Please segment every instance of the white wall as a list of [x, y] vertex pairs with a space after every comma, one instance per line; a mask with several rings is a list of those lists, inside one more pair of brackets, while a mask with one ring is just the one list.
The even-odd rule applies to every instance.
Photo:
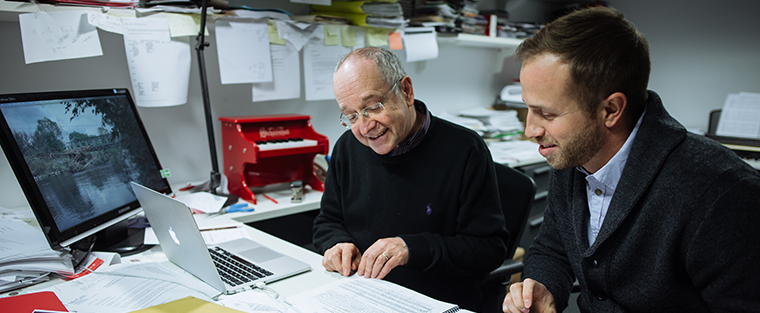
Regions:
[[[15, 22], [0, 22], [0, 37], [4, 43], [0, 49], [0, 67], [5, 75], [0, 76], [0, 94], [36, 91], [125, 87], [131, 89], [122, 35], [99, 31], [103, 53], [100, 57], [28, 64], [24, 64], [19, 25]], [[451, 46], [441, 48], [438, 60], [405, 64], [406, 72], [412, 79], [416, 97], [426, 102], [434, 114], [474, 106], [491, 106], [498, 91], [513, 78], [517, 77], [519, 67], [513, 62], [507, 64], [503, 73], [493, 74], [497, 50]], [[176, 186], [191, 181], [204, 181], [208, 179], [211, 166], [206, 130], [200, 81], [195, 52], [193, 48], [193, 66], [190, 74], [188, 103], [180, 106], [163, 108], [139, 108], [139, 112], [163, 166], [171, 170], [170, 182]], [[301, 99], [252, 103], [251, 84], [221, 85], [213, 30], [207, 40], [212, 45], [204, 51], [206, 63], [220, 171], [223, 163], [218, 116], [228, 116], [291, 113], [311, 115], [314, 130], [328, 136], [331, 146], [344, 131], [338, 124], [338, 111], [336, 101], [305, 101], [302, 86]], [[27, 205], [24, 196], [5, 157], [0, 159], [0, 207], [16, 207]], [[399, 57], [404, 60], [403, 52], [398, 52]], [[196, 40], [190, 39], [193, 47]]]
[[[700, 1], [674, 0], [663, 1], [647, 0], [630, 1], [609, 0], [610, 5], [619, 8], [649, 39], [653, 65], [650, 88], [660, 93], [668, 110], [685, 126], [706, 129], [708, 111], [721, 107], [727, 94], [743, 91], [760, 92], [760, 19], [755, 18], [760, 9], [760, 0]], [[25, 65], [21, 48], [20, 30], [16, 22], [0, 22], [0, 67], [4, 74], [0, 78], [0, 93], [53, 90], [130, 87], [122, 36], [99, 31], [104, 54], [100, 57]], [[496, 50], [464, 47], [442, 47], [438, 59], [420, 64], [405, 64], [414, 85], [417, 98], [426, 102], [434, 113], [474, 106], [489, 106], [500, 88], [518, 75], [519, 65], [509, 58], [502, 73], [492, 74]], [[140, 112], [162, 164], [173, 172], [169, 182], [206, 181], [211, 170], [195, 50], [189, 84], [190, 88], [188, 104], [169, 108], [139, 108]], [[218, 159], [222, 160], [218, 116], [295, 113], [312, 115], [313, 128], [329, 137], [332, 144], [343, 131], [337, 124], [337, 110], [334, 101], [306, 102], [303, 98], [295, 100], [252, 103], [250, 85], [221, 85], [213, 35], [206, 39], [212, 44], [205, 53], [216, 138]], [[0, 206], [13, 207], [26, 205], [26, 201], [5, 158], [0, 158]], [[536, 6], [544, 6], [546, 2], [537, 0], [508, 0], [506, 6], [517, 21], [536, 17]], [[308, 11], [303, 5], [289, 4], [285, 9], [295, 13], [300, 10]], [[254, 3], [260, 7], [285, 2], [271, 0]]]
[[[756, 17], [760, 9], [760, 0], [727, 0], [723, 1], [709, 0], [607, 0], [608, 5], [618, 9], [643, 32], [649, 42], [652, 65], [649, 88], [659, 93], [666, 107], [673, 116], [688, 128], [707, 130], [708, 115], [711, 110], [721, 108], [728, 94], [742, 92], [760, 92], [760, 19]], [[544, 8], [558, 5], [559, 0], [508, 0], [506, 6], [514, 20], [540, 19], [535, 7]]]
[[660, 93], [666, 107], [675, 118], [688, 127], [699, 127], [703, 130], [707, 130], [708, 112], [723, 107], [727, 94], [742, 92], [760, 92], [760, 19], [756, 16], [760, 11], [760, 1], [752, 0], [703, 1], [673, 0], [664, 1], [650, 0], [627, 1], [623, 0], [611, 0], [610, 5], [621, 10], [629, 20], [636, 24], [649, 40], [652, 68], [649, 88]]

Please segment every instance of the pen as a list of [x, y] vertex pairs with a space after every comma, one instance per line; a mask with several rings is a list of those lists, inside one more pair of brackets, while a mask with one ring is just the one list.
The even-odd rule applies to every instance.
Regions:
[[209, 231], [222, 230], [231, 229], [240, 228], [240, 226], [230, 226], [226, 227], [211, 228], [205, 229], [200, 229], [200, 231]]
[[262, 195], [266, 198], [270, 200], [276, 204], [278, 204], [278, 200], [277, 202], [274, 198], [271, 198], [271, 197], [267, 195], [262, 193]]

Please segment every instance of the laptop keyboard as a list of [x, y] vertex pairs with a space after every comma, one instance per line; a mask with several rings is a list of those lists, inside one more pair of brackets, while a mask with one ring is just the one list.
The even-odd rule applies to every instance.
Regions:
[[273, 273], [263, 268], [253, 264], [219, 247], [214, 247], [208, 249], [218, 271], [223, 281], [232, 286], [236, 286], [257, 280], [261, 278], [273, 275]]

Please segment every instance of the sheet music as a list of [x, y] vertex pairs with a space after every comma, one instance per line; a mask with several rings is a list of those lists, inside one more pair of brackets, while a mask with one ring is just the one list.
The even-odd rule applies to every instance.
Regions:
[[431, 298], [396, 284], [384, 280], [368, 279], [355, 275], [348, 278], [341, 279], [323, 286], [290, 297], [285, 300], [300, 312], [307, 313], [358, 312], [432, 313], [453, 312], [459, 311], [458, 306]]
[[743, 92], [739, 94], [729, 94], [722, 110], [716, 134], [720, 136], [739, 137], [745, 138], [760, 139], [760, 93], [751, 93]]

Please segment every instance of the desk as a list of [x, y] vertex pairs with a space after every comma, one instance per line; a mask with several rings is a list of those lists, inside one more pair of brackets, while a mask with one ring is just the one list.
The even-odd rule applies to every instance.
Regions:
[[[268, 284], [267, 287], [276, 291], [282, 299], [316, 288], [339, 279], [343, 277], [338, 274], [325, 271], [321, 264], [322, 256], [297, 246], [253, 228], [244, 226], [246, 230], [252, 239], [280, 253], [292, 256], [310, 265], [311, 271]], [[53, 279], [51, 281], [31, 286], [18, 290], [21, 294], [43, 290], [65, 282], [60, 279]], [[217, 216], [208, 218], [220, 223], [230, 223], [229, 219], [224, 216]], [[145, 254], [163, 254], [159, 245], [150, 250], [143, 253]], [[199, 280], [198, 284], [203, 284]], [[125, 258], [127, 261], [130, 257]]]
[[[305, 188], [302, 203], [290, 203], [291, 191], [287, 190], [268, 192], [266, 194], [276, 200], [278, 204], [264, 197], [257, 196], [257, 204], [252, 206], [256, 209], [252, 212], [241, 212], [225, 214], [227, 217], [239, 222], [248, 223], [260, 221], [319, 209], [320, 207], [322, 192], [313, 190], [309, 188]], [[246, 201], [240, 200], [240, 204]]]

